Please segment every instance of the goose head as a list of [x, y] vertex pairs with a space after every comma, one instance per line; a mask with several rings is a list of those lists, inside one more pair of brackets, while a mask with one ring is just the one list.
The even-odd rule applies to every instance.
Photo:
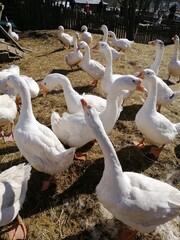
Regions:
[[81, 102], [83, 109], [86, 121], [90, 124], [87, 125], [94, 126], [94, 127], [90, 130], [94, 132], [95, 135], [96, 133], [97, 123], [95, 122], [99, 122], [100, 126], [101, 124], [103, 129], [104, 128], [100, 119], [98, 116], [97, 111], [93, 106], [89, 104], [83, 99], [81, 99]]
[[105, 52], [110, 51], [110, 47], [109, 47], [108, 43], [100, 41], [98, 44], [93, 47], [92, 48], [93, 51], [98, 52]]
[[58, 25], [58, 30], [60, 30], [60, 32], [64, 32], [64, 27], [60, 25], [59, 27]]
[[137, 77], [138, 77], [144, 80], [146, 79], [150, 81], [151, 80], [155, 78], [156, 78], [156, 76], [155, 72], [151, 69], [145, 69], [139, 73]]
[[164, 48], [164, 44], [161, 40], [157, 39], [156, 40], [150, 41], [148, 43], [149, 45], [156, 46], [156, 47], [161, 49]]
[[114, 32], [112, 31], [108, 31], [108, 36], [112, 38], [115, 38], [116, 37]]
[[48, 92], [52, 91], [56, 86], [60, 84], [62, 87], [68, 83], [69, 81], [69, 79], [65, 76], [61, 74], [55, 73], [51, 73], [53, 74], [50, 74], [44, 77], [44, 78], [39, 84], [40, 89], [43, 94], [43, 96], [46, 96]]
[[6, 27], [12, 27], [11, 23], [9, 22], [7, 22]]
[[179, 42], [179, 38], [178, 35], [175, 35], [172, 39], [174, 42], [175, 44], [175, 42]]
[[81, 28], [81, 32], [84, 32], [88, 30], [87, 26], [83, 25]]
[[101, 25], [100, 30], [102, 30], [104, 33], [104, 31], [108, 31], [108, 29], [106, 25]]
[[78, 50], [85, 50], [89, 47], [88, 44], [84, 41], [80, 41], [78, 45]]

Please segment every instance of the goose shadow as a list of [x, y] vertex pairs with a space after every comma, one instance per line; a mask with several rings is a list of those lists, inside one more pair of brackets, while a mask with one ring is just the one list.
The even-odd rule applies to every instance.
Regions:
[[5, 147], [1, 149], [0, 154], [1, 155], [9, 154], [14, 153], [19, 151], [20, 150], [16, 147], [18, 146], [5, 146]]
[[63, 51], [65, 49], [61, 47], [62, 48], [59, 48], [47, 53], [36, 56], [38, 57], [42, 57], [50, 55], [54, 53]]
[[123, 106], [123, 110], [120, 115], [119, 120], [126, 121], [134, 121], [137, 113], [141, 108], [143, 106], [138, 104], [132, 104], [134, 105], [127, 106]]
[[180, 159], [180, 144], [178, 144], [174, 149], [175, 154], [178, 159]]
[[75, 72], [80, 70], [82, 70], [78, 68], [76, 69], [52, 69], [49, 74], [56, 73], [62, 74], [66, 76], [67, 75], [72, 72]]
[[163, 79], [163, 80], [168, 86], [175, 85], [175, 83], [170, 81], [169, 79]]

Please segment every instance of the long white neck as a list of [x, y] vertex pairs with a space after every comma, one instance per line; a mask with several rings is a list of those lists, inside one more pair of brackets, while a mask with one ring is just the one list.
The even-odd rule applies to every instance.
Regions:
[[113, 31], [111, 34], [112, 38], [112, 41], [115, 42], [117, 41], [116, 35]]
[[156, 111], [157, 95], [157, 81], [151, 80], [152, 79], [148, 80], [148, 96], [143, 106], [144, 110], [145, 109], [147, 108], [149, 112], [150, 111], [152, 112]]
[[103, 37], [102, 41], [105, 42], [109, 41], [108, 40], [108, 30], [105, 26], [102, 31], [103, 31]]
[[79, 111], [79, 106], [77, 109], [77, 104], [78, 106], [80, 105], [79, 94], [79, 93], [75, 91], [71, 84], [70, 80], [65, 76], [59, 76], [59, 74], [55, 74], [53, 78], [51, 79], [50, 80], [54, 82], [54, 85], [61, 85], [63, 89], [65, 99], [67, 106], [69, 112], [74, 112]]
[[172, 59], [176, 60], [177, 62], [178, 60], [178, 54], [179, 44], [179, 40], [176, 40], [174, 46], [174, 53], [172, 57]]
[[9, 25], [8, 33], [10, 33], [8, 34], [12, 33], [12, 25]]
[[103, 153], [105, 164], [104, 174], [106, 174], [106, 172], [110, 172], [111, 171], [112, 175], [114, 171], [114, 175], [111, 176], [114, 177], [115, 177], [117, 170], [119, 175], [119, 173], [123, 173], [122, 168], [121, 166], [115, 150], [113, 146], [104, 129], [100, 128], [96, 128], [96, 139], [98, 142]]
[[108, 94], [107, 98], [107, 102], [106, 107], [104, 111], [100, 113], [100, 118], [103, 123], [105, 129], [107, 133], [110, 133], [114, 126], [122, 110], [120, 102], [121, 100], [120, 92], [119, 88], [114, 86], [112, 86]]
[[84, 57], [84, 61], [89, 62], [91, 57], [90, 52], [90, 48], [87, 46], [86, 45], [85, 52], [83, 59]]
[[161, 63], [164, 52], [164, 47], [158, 47], [156, 54], [155, 60], [154, 61], [151, 67], [152, 70], [154, 70], [155, 74], [158, 75], [160, 64]]
[[112, 62], [112, 53], [110, 49], [109, 47], [103, 56], [105, 60], [105, 66], [106, 64], [105, 68], [104, 77], [102, 78], [108, 79], [110, 77], [112, 78], [113, 73]]
[[20, 122], [21, 124], [25, 123], [24, 124], [28, 123], [28, 120], [32, 120], [32, 119], [36, 120], [33, 113], [31, 101], [31, 97], [30, 92], [28, 88], [28, 86], [23, 86], [21, 90], [20, 88], [20, 93], [22, 104], [22, 105], [21, 109], [18, 123]]
[[76, 51], [78, 47], [77, 42], [77, 38], [75, 34], [73, 37], [73, 41], [74, 51]]

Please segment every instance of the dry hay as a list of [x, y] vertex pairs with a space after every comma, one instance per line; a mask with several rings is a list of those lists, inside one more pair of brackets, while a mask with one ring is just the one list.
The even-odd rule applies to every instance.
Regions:
[[[58, 240], [62, 239], [71, 240], [106, 240], [116, 239], [121, 223], [113, 218], [98, 202], [95, 192], [95, 188], [101, 178], [104, 166], [102, 153], [98, 145], [86, 145], [87, 153], [87, 161], [75, 161], [73, 165], [65, 172], [56, 176], [55, 185], [45, 192], [40, 192], [41, 180], [49, 177], [33, 169], [28, 190], [26, 200], [20, 213], [24, 219], [28, 230], [28, 240], [34, 240], [38, 239], [45, 240]], [[122, 165], [124, 171], [132, 171], [142, 173], [160, 180], [166, 181], [180, 189], [179, 173], [180, 153], [180, 146], [177, 140], [165, 147], [159, 158], [155, 160], [147, 152], [148, 149], [143, 150], [137, 150], [133, 144], [133, 139], [142, 137], [134, 123], [135, 115], [142, 105], [141, 99], [143, 95], [136, 91], [131, 98], [125, 101], [123, 111], [112, 132], [109, 136], [113, 143]], [[86, 73], [81, 70], [71, 70], [65, 63], [64, 58], [70, 50], [68, 49], [63, 49], [56, 36], [57, 30], [47, 31], [38, 31], [21, 32], [19, 44], [23, 47], [31, 49], [32, 52], [26, 51], [23, 58], [12, 63], [6, 63], [1, 66], [1, 70], [8, 67], [12, 64], [20, 66], [21, 73], [32, 77], [38, 81], [42, 80], [47, 74], [54, 72], [65, 74], [71, 81], [73, 86], [79, 93], [88, 92], [102, 96], [104, 96], [99, 87], [93, 88], [88, 85], [93, 81]], [[151, 66], [155, 55], [155, 48], [151, 47], [146, 44], [139, 44], [135, 43], [132, 48], [125, 53], [124, 58], [113, 63], [113, 72], [125, 74], [134, 73]], [[42, 93], [36, 98], [32, 100], [34, 114], [38, 121], [50, 127], [50, 116], [52, 109], [56, 109], [60, 114], [67, 110], [62, 90], [60, 86], [43, 98]], [[1, 171], [6, 169], [21, 162], [26, 162], [14, 143], [9, 143], [5, 144], [1, 142], [0, 147], [0, 167]], [[180, 108], [180, 97], [171, 105], [166, 108], [162, 108], [162, 113], [174, 122], [180, 122], [179, 116]], [[167, 79], [168, 75], [167, 70], [167, 65], [172, 55], [174, 45], [165, 46], [165, 51], [159, 74], [163, 79]], [[163, 235], [161, 231], [155, 233], [139, 236], [138, 239], [159, 240], [166, 239], [168, 234]], [[95, 45], [101, 38], [101, 35], [93, 34], [94, 39], [91, 46]], [[92, 58], [104, 63], [97, 53], [92, 53]], [[180, 84], [173, 84], [170, 88], [175, 89], [180, 88]], [[73, 32], [65, 30], [71, 34]]]

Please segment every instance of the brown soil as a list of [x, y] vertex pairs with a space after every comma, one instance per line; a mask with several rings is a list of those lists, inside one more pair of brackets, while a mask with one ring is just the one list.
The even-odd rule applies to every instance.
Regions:
[[[118, 221], [112, 218], [102, 207], [99, 203], [95, 193], [95, 189], [102, 175], [104, 165], [102, 152], [98, 144], [92, 145], [88, 144], [85, 148], [87, 151], [87, 161], [81, 161], [75, 160], [74, 164], [65, 172], [56, 176], [55, 183], [50, 189], [45, 192], [40, 192], [41, 180], [49, 177], [33, 169], [25, 202], [23, 208], [20, 212], [26, 224], [28, 231], [28, 235], [27, 239], [32, 240], [38, 239], [51, 240], [61, 239], [72, 240], [98, 240], [100, 239], [105, 240], [116, 239], [122, 224]], [[178, 139], [165, 147], [158, 159], [154, 159], [148, 152], [149, 148], [148, 146], [143, 150], [139, 150], [134, 146], [133, 140], [142, 138], [140, 133], [137, 129], [134, 121], [136, 113], [142, 105], [141, 97], [145, 97], [139, 92], [135, 92], [130, 99], [125, 101], [123, 110], [114, 128], [109, 136], [113, 143], [124, 171], [131, 171], [138, 172], [169, 183], [180, 189], [179, 173], [180, 153], [180, 147]], [[13, 64], [20, 66], [21, 73], [32, 77], [38, 81], [42, 80], [47, 74], [54, 72], [62, 73], [70, 79], [74, 88], [80, 93], [87, 92], [101, 96], [104, 96], [100, 88], [100, 83], [95, 89], [89, 86], [92, 80], [87, 74], [81, 70], [71, 70], [65, 62], [64, 58], [70, 50], [64, 49], [57, 39], [56, 30], [50, 31], [36, 31], [21, 33], [19, 43], [23, 47], [33, 51], [25, 51], [23, 58], [12, 63], [5, 63], [1, 65], [1, 70], [6, 68]], [[155, 48], [145, 44], [140, 44], [134, 43], [133, 47], [125, 53], [124, 58], [113, 63], [113, 73], [134, 74], [142, 69], [150, 67], [154, 59], [155, 53]], [[32, 100], [34, 114], [38, 121], [50, 127], [50, 118], [51, 110], [55, 109], [61, 114], [67, 111], [62, 88], [58, 87], [44, 98], [41, 93], [37, 98]], [[0, 170], [2, 171], [12, 166], [26, 161], [18, 150], [15, 143], [5, 143], [0, 142]], [[173, 122], [180, 122], [179, 114], [180, 112], [180, 98], [166, 108], [162, 108], [161, 112]], [[173, 52], [174, 44], [165, 47], [165, 51], [159, 74], [164, 80], [168, 78], [167, 66]], [[159, 234], [153, 234], [142, 235], [137, 238], [155, 240], [164, 239]], [[176, 84], [176, 79], [172, 78], [170, 83], [170, 87], [175, 90], [180, 89], [180, 84]], [[101, 35], [94, 34], [93, 42], [90, 46], [94, 46], [101, 39]], [[92, 58], [104, 63], [98, 53], [92, 53]], [[70, 29], [65, 31], [72, 34]]]

